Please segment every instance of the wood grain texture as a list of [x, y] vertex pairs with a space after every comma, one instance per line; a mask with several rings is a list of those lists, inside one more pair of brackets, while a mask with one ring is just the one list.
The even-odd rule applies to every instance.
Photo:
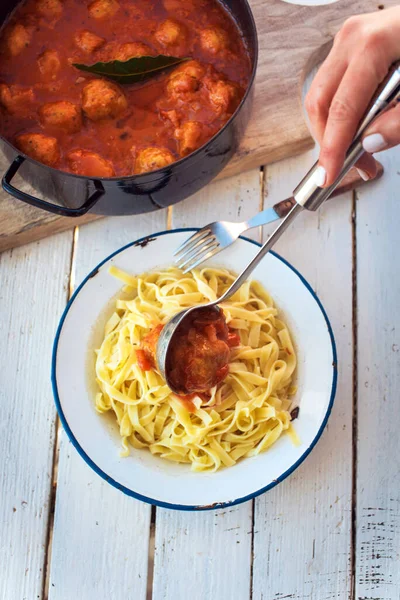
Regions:
[[[125, 495], [109, 485], [88, 467], [63, 434], [60, 451], [49, 589], [49, 600], [70, 600], [74, 598], [85, 600], [106, 600], [123, 598], [127, 600], [145, 600], [146, 596], [150, 519], [151, 507]], [[89, 225], [80, 231], [76, 250], [75, 269], [75, 280], [78, 285], [88, 272], [110, 253], [138, 237], [166, 228], [167, 213], [163, 211], [156, 214], [144, 216], [139, 220], [131, 217], [105, 219]]]
[[[226, 180], [213, 183], [172, 209], [172, 228], [189, 227], [201, 227], [213, 221], [220, 219], [231, 221], [244, 221], [253, 216], [262, 209], [261, 183], [262, 179], [259, 169], [255, 169]], [[260, 242], [261, 236], [261, 231], [255, 229], [247, 232], [247, 236]]]
[[400, 226], [399, 200], [400, 178], [400, 147], [380, 156], [386, 168], [386, 187], [377, 184], [359, 192], [356, 208], [357, 258], [358, 291], [357, 296], [358, 339], [358, 398], [357, 465], [356, 598], [372, 600], [392, 600], [400, 598], [400, 442], [399, 433], [400, 345], [400, 286], [399, 265], [396, 255]]
[[[339, 359], [339, 378], [336, 399], [329, 423], [320, 441], [306, 461], [284, 482], [255, 501], [254, 534], [253, 600], [276, 600], [286, 598], [297, 600], [325, 600], [349, 598], [351, 582], [352, 435], [352, 238], [351, 221], [352, 199], [350, 193], [329, 202], [317, 213], [303, 212], [276, 246], [276, 251], [292, 263], [307, 279], [325, 306], [335, 334]], [[277, 199], [287, 194], [302, 174], [314, 161], [313, 153], [266, 168], [266, 207], [274, 204]]]
[[2, 416], [0, 422], [1, 490], [0, 501], [0, 600], [35, 600], [42, 597], [51, 494], [54, 438], [55, 432], [55, 411], [50, 382], [50, 368], [52, 345], [57, 323], [66, 301], [72, 237], [69, 232], [24, 248], [3, 253], [0, 257], [0, 360], [1, 368], [0, 403]]
[[[198, 513], [170, 511], [157, 508], [156, 520], [155, 556], [152, 600], [176, 600], [188, 597], [192, 600], [203, 600], [214, 597], [220, 600], [245, 599], [249, 598], [250, 590], [252, 527], [252, 502], [222, 510]], [[200, 226], [222, 217], [231, 220], [245, 220], [260, 209], [260, 173], [258, 169], [228, 180], [214, 183], [173, 209], [172, 216], [172, 228], [181, 227]], [[251, 232], [255, 239], [260, 239], [260, 232], [256, 229]]]
[[150, 507], [125, 495], [105, 482], [85, 464], [63, 432], [60, 447], [59, 473], [57, 483], [56, 509], [52, 544], [51, 563], [48, 596], [49, 600], [70, 600], [74, 598], [85, 600], [106, 600], [123, 598], [127, 600], [145, 600], [146, 596], [150, 519]]
[[252, 502], [223, 510], [197, 513], [169, 511], [165, 509], [157, 509], [154, 571], [152, 600], [183, 600], [187, 598], [194, 600], [216, 599], [221, 600], [247, 600], [250, 596], [251, 567], [252, 511]]
[[[314, 145], [305, 121], [301, 101], [301, 88], [305, 76], [326, 52], [334, 35], [348, 16], [377, 9], [378, 3], [374, 0], [345, 0], [325, 6], [309, 7], [293, 5], [279, 0], [250, 0], [259, 35], [260, 54], [255, 89], [254, 105], [251, 119], [238, 152], [219, 177], [223, 178], [303, 152]], [[94, 219], [95, 215], [87, 215], [78, 220], [59, 217], [34, 208], [8, 197], [4, 192], [0, 190], [0, 251], [30, 242]], [[5, 172], [8, 162], [0, 158], [0, 173]], [[385, 7], [397, 4], [396, 0], [387, 0]], [[16, 177], [16, 183], [21, 186], [20, 180]]]

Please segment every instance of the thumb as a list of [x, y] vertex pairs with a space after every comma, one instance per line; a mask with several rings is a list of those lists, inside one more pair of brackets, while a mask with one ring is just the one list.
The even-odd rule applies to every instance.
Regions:
[[395, 146], [400, 144], [400, 102], [396, 106], [385, 113], [374, 123], [364, 136], [363, 143], [364, 150], [369, 153], [375, 153]]

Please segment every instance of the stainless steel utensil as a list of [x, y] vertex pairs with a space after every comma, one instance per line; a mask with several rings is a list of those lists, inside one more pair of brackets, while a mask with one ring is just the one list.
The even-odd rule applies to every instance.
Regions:
[[186, 317], [195, 310], [200, 312], [205, 308], [215, 307], [215, 310], [219, 311], [218, 304], [227, 300], [240, 288], [242, 284], [274, 245], [295, 218], [304, 208], [315, 211], [330, 196], [363, 153], [362, 136], [369, 125], [381, 114], [400, 100], [400, 62], [394, 65], [381, 87], [359, 128], [353, 142], [348, 151], [342, 170], [333, 184], [327, 188], [320, 188], [315, 181], [314, 174], [318, 166], [317, 161], [295, 190], [293, 194], [295, 204], [288, 214], [281, 222], [250, 263], [237, 278], [230, 287], [220, 298], [213, 302], [183, 310], [173, 317], [165, 326], [161, 332], [157, 346], [156, 358], [160, 373], [164, 378], [172, 391], [179, 393], [171, 384], [168, 375], [168, 352], [172, 338]]
[[191, 307], [180, 312], [167, 322], [161, 332], [157, 346], [156, 358], [160, 373], [165, 379], [172, 392], [179, 393], [179, 390], [175, 389], [168, 377], [167, 366], [167, 356], [170, 343], [178, 328], [189, 314], [195, 311], [201, 311], [205, 308], [214, 307], [219, 312], [218, 304], [227, 300], [237, 291], [266, 254], [273, 246], [290, 224], [294, 217], [303, 210], [302, 206], [296, 203], [290, 211], [287, 217], [281, 222], [267, 241], [249, 264], [237, 278], [227, 291], [219, 298], [215, 301], [199, 306]]
[[[219, 221], [208, 224], [187, 239], [174, 253], [176, 265], [186, 273], [217, 254], [235, 242], [241, 234], [250, 229], [269, 224], [285, 217], [297, 202], [291, 197], [280, 202], [256, 215], [247, 221], [243, 222], [235, 222]], [[330, 199], [350, 190], [360, 187], [366, 183], [358, 175], [354, 169], [344, 179], [332, 193]], [[375, 180], [379, 179], [383, 173], [383, 167], [377, 160], [377, 172]]]

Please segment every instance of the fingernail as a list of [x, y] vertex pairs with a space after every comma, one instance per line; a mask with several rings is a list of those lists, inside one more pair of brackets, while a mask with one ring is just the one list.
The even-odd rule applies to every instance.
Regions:
[[321, 187], [325, 184], [327, 176], [325, 168], [321, 166], [318, 166], [314, 173], [314, 176], [313, 176], [315, 184]]
[[363, 147], [365, 151], [369, 153], [373, 153], [378, 152], [383, 150], [387, 147], [387, 143], [382, 135], [377, 133], [367, 136], [363, 141]]
[[363, 169], [357, 168], [356, 169], [360, 176], [364, 181], [368, 181], [370, 178], [369, 174], [362, 170]]

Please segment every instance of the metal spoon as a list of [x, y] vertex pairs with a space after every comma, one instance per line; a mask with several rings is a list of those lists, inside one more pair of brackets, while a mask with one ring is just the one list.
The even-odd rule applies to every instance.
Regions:
[[254, 258], [225, 293], [220, 298], [213, 302], [183, 310], [176, 315], [166, 324], [161, 333], [157, 344], [156, 357], [159, 370], [172, 391], [179, 393], [174, 387], [168, 375], [167, 368], [167, 357], [171, 342], [178, 328], [193, 311], [201, 311], [206, 308], [215, 307], [218, 312], [218, 304], [225, 301], [235, 293], [288, 227], [293, 220], [304, 208], [314, 211], [318, 209], [321, 205], [333, 192], [364, 152], [362, 144], [362, 138], [365, 131], [380, 115], [400, 101], [400, 62], [396, 62], [392, 67], [366, 112], [347, 154], [342, 170], [333, 184], [326, 188], [321, 188], [315, 175], [318, 168], [318, 162], [314, 165], [294, 191], [293, 196], [296, 203], [286, 217], [278, 226]]
[[216, 312], [220, 311], [218, 304], [228, 300], [241, 286], [263, 258], [270, 250], [298, 213], [302, 211], [303, 207], [299, 204], [295, 205], [283, 221], [282, 221], [249, 264], [221, 297], [214, 301], [202, 305], [189, 308], [179, 312], [171, 319], [167, 323], [162, 330], [157, 344], [156, 357], [157, 362], [160, 373], [172, 391], [178, 394], [183, 392], [175, 388], [169, 377], [167, 366], [167, 357], [171, 342], [178, 329], [189, 315], [195, 311], [202, 312], [206, 309], [215, 308]]

